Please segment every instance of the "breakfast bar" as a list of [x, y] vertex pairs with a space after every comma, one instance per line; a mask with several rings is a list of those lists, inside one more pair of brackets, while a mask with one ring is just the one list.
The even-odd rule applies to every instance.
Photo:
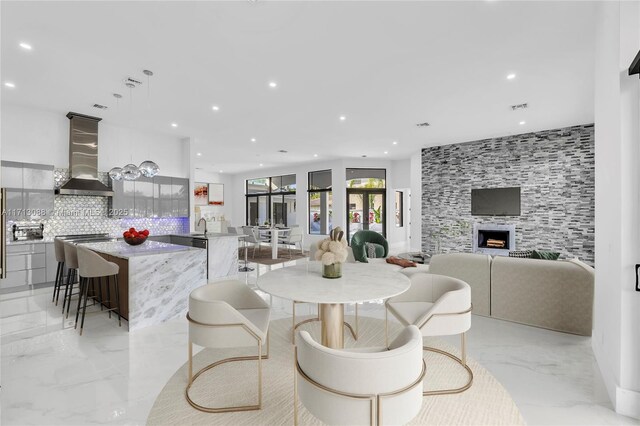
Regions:
[[[207, 250], [155, 241], [146, 241], [143, 245], [132, 246], [122, 241], [111, 241], [107, 242], [87, 243], [82, 245], [96, 252], [109, 261], [118, 264], [120, 268], [118, 278], [121, 315], [128, 320], [129, 331], [131, 331], [158, 324], [177, 317], [186, 314], [188, 297], [191, 291], [207, 283]], [[105, 301], [109, 308], [113, 306], [105, 298], [106, 290], [96, 296], [101, 301]], [[114, 283], [110, 282], [111, 290], [115, 291]]]

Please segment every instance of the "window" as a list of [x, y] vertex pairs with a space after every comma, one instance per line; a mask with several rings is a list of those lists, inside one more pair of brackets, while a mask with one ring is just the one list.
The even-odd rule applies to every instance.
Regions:
[[401, 191], [395, 191], [395, 221], [396, 227], [403, 227], [403, 192]]
[[381, 189], [385, 188], [386, 184], [386, 169], [366, 169], [346, 168], [346, 180], [347, 188]]
[[322, 235], [326, 235], [333, 229], [332, 218], [332, 181], [331, 170], [323, 170], [321, 171], [309, 172], [308, 176], [309, 216], [309, 234]]
[[250, 179], [246, 181], [246, 223], [249, 225], [278, 224], [282, 224], [286, 226], [291, 226], [296, 224], [296, 175], [286, 175], [261, 178]]

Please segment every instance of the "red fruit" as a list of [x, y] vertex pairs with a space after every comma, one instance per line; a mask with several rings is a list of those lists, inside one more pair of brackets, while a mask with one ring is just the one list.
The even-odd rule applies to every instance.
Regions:
[[139, 235], [140, 234], [136, 231], [133, 231], [131, 234], [133, 238], [137, 238]]
[[131, 234], [128, 231], [126, 232], [123, 233], [124, 238], [131, 238]]
[[141, 230], [141, 235], [142, 233], [145, 237], [149, 235], [149, 231], [146, 229], [142, 231]]
[[129, 229], [129, 232], [132, 233], [136, 232], [135, 227], [134, 229], [133, 227]]
[[128, 233], [128, 231], [124, 231], [126, 232], [123, 232], [123, 235], [125, 238]]

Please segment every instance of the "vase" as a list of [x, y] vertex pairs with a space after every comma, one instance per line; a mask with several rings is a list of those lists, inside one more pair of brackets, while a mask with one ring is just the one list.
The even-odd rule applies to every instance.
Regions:
[[327, 265], [323, 265], [323, 277], [326, 278], [332, 279], [339, 278], [342, 276], [342, 272], [341, 263], [332, 263], [334, 264]]

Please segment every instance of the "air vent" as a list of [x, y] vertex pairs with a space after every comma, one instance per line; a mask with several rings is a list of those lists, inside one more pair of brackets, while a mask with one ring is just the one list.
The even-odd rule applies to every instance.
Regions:
[[430, 126], [430, 123], [426, 122], [422, 122], [424, 123], [419, 123], [415, 125], [418, 127], [426, 127]]
[[99, 104], [98, 105], [97, 103], [92, 106], [95, 108], [96, 108], [104, 110], [108, 109], [108, 106], [103, 105]]
[[281, 150], [283, 149], [277, 151], [280, 153], [288, 153], [288, 151], [286, 150]]
[[125, 81], [125, 83], [132, 83], [137, 85], [141, 85], [142, 83], [141, 81], [133, 79], [134, 78], [128, 77]]
[[361, 155], [362, 158], [366, 158], [368, 156], [366, 155]]
[[512, 105], [511, 108], [514, 111], [526, 109], [528, 108], [528, 104], [527, 103], [524, 103], [520, 104]]

